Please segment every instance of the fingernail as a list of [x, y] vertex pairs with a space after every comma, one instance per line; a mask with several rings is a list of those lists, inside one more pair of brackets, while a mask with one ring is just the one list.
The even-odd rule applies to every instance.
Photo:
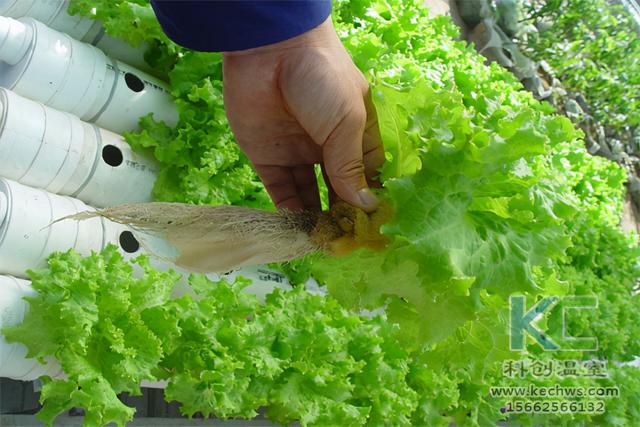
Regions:
[[378, 199], [369, 188], [365, 188], [358, 191], [358, 197], [361, 203], [361, 208], [368, 212], [375, 210], [379, 203]]

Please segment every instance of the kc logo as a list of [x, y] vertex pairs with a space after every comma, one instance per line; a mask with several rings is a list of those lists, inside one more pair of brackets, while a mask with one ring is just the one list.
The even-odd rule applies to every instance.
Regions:
[[[571, 312], [575, 310], [590, 310], [597, 309], [598, 305], [597, 296], [567, 296], [563, 297], [553, 296], [546, 297], [540, 300], [527, 311], [526, 302], [526, 297], [522, 295], [511, 295], [510, 300], [510, 351], [526, 351], [526, 336], [528, 335], [548, 351], [574, 350], [583, 351], [596, 351], [598, 347], [597, 337], [575, 337], [568, 334], [567, 327]], [[540, 328], [537, 324], [545, 314], [550, 314], [556, 310], [560, 310], [560, 316], [547, 319], [561, 322], [561, 337], [552, 337]]]

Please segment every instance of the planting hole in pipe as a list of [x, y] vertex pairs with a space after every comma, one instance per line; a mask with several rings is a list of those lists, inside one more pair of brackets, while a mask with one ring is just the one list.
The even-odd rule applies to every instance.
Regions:
[[127, 85], [132, 91], [137, 92], [141, 92], [144, 88], [145, 87], [144, 83], [139, 77], [132, 73], [127, 72], [124, 76]]
[[125, 252], [130, 253], [134, 253], [138, 251], [140, 247], [140, 243], [138, 241], [130, 231], [123, 231], [119, 237], [119, 242], [120, 246]]
[[119, 166], [123, 161], [123, 155], [121, 150], [116, 146], [108, 144], [104, 146], [102, 150], [102, 157], [105, 163], [113, 167]]

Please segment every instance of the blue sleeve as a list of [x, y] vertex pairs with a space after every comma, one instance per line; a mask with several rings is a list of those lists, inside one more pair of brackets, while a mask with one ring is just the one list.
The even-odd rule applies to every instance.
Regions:
[[167, 36], [177, 44], [194, 50], [214, 52], [242, 50], [275, 43], [302, 34], [324, 22], [331, 12], [331, 0], [282, 0], [278, 1], [264, 0], [232, 0], [224, 1], [182, 0], [178, 1], [150, 0], [157, 18]]

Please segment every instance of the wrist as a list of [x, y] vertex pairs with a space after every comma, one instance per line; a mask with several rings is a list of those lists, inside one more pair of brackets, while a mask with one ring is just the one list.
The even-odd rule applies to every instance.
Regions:
[[319, 25], [304, 33], [294, 37], [275, 43], [259, 47], [243, 50], [223, 52], [223, 57], [235, 57], [248, 55], [265, 54], [271, 54], [288, 50], [293, 49], [315, 47], [325, 47], [339, 41], [330, 16]]

